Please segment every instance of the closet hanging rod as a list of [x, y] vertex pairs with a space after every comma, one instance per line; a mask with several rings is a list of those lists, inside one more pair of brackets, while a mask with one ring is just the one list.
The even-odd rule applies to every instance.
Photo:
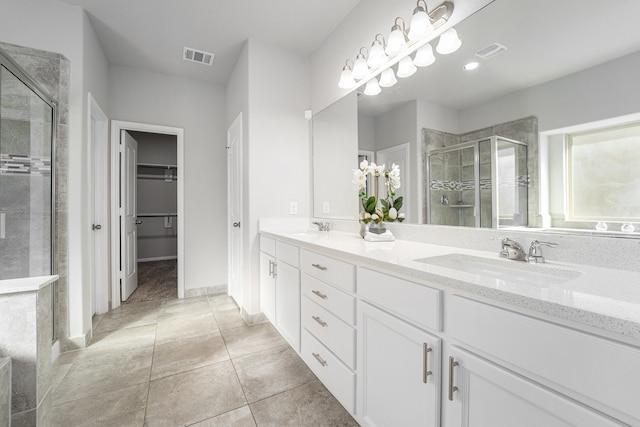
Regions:
[[148, 213], [144, 214], [138, 214], [135, 216], [139, 218], [148, 217], [175, 217], [179, 216], [175, 213]]
[[140, 173], [139, 175], [138, 173], [137, 178], [144, 179], [155, 179], [162, 180], [169, 179], [170, 181], [174, 181], [178, 179], [177, 175], [166, 176], [164, 175], [141, 174]]
[[177, 169], [177, 165], [162, 164], [148, 163], [137, 163], [137, 166], [142, 167], [154, 168], [169, 169]]

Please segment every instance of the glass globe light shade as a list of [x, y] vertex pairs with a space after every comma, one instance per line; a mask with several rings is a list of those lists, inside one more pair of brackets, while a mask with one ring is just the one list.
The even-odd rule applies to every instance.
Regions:
[[418, 40], [426, 36], [429, 31], [433, 28], [430, 20], [424, 8], [418, 6], [414, 11], [413, 17], [412, 17], [408, 36], [409, 40], [414, 41]]
[[387, 62], [388, 58], [385, 53], [384, 48], [382, 44], [379, 40], [375, 40], [373, 43], [369, 52], [369, 57], [367, 61], [367, 65], [371, 68], [376, 68], [382, 65]]
[[355, 61], [353, 69], [352, 74], [355, 79], [360, 80], [366, 76], [369, 72], [368, 66], [363, 54], [359, 53]]
[[364, 94], [366, 95], [373, 96], [377, 95], [381, 93], [381, 89], [376, 78], [374, 77], [368, 81], [365, 87]]
[[397, 76], [401, 78], [406, 78], [416, 73], [417, 69], [412, 60], [410, 56], [406, 56], [399, 63], [398, 67]]
[[356, 86], [356, 82], [353, 76], [352, 70], [347, 66], [345, 66], [342, 71], [340, 76], [340, 80], [339, 81], [338, 86], [343, 89], [351, 89]]
[[392, 68], [387, 68], [381, 73], [380, 77], [379, 86], [384, 87], [390, 87], [396, 84], [397, 82], [394, 72]]
[[413, 63], [417, 66], [422, 67], [426, 67], [434, 63], [436, 59], [433, 53], [432, 46], [428, 43], [418, 49], [415, 56]]
[[402, 29], [399, 25], [394, 25], [390, 34], [387, 40], [387, 46], [385, 51], [387, 55], [392, 56], [396, 55], [407, 47], [406, 39], [404, 33]]
[[449, 54], [454, 52], [458, 50], [462, 43], [458, 36], [457, 32], [454, 27], [450, 29], [441, 34], [439, 41], [436, 47], [436, 51], [440, 54]]

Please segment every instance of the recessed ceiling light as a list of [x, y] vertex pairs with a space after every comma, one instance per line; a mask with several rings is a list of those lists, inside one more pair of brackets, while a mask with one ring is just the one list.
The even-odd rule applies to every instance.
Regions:
[[481, 65], [479, 64], [481, 63], [473, 61], [475, 62], [470, 62], [464, 65], [463, 69], [466, 71], [471, 71], [476, 69]]

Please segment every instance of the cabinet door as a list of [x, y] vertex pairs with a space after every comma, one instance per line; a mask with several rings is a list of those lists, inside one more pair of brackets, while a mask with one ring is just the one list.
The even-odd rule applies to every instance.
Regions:
[[293, 348], [299, 353], [300, 351], [300, 275], [299, 270], [283, 262], [278, 261], [276, 265], [276, 296], [275, 325], [280, 332]]
[[515, 427], [605, 427], [622, 425], [570, 399], [457, 347], [452, 346], [449, 354], [450, 358], [444, 361], [450, 371], [445, 386], [444, 427]]
[[260, 310], [267, 318], [271, 323], [275, 323], [275, 279], [273, 275], [275, 262], [275, 258], [269, 255], [264, 252], [260, 252]]
[[358, 328], [357, 401], [357, 413], [359, 422], [364, 425], [381, 427], [394, 426], [407, 426], [434, 427], [439, 425], [440, 391], [440, 340], [418, 328], [364, 302], [358, 302]]

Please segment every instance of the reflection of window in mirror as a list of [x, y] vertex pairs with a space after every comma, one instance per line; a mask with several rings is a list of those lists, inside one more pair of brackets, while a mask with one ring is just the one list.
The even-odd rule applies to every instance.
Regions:
[[640, 123], [626, 125], [566, 135], [567, 185], [567, 218], [571, 220], [584, 221], [624, 221], [631, 222], [640, 220], [640, 148]]
[[[375, 162], [375, 156], [373, 151], [363, 150], [358, 150], [358, 161], [357, 168], [365, 159], [368, 163]], [[367, 174], [366, 192], [367, 196], [372, 196], [372, 189], [371, 176]]]

